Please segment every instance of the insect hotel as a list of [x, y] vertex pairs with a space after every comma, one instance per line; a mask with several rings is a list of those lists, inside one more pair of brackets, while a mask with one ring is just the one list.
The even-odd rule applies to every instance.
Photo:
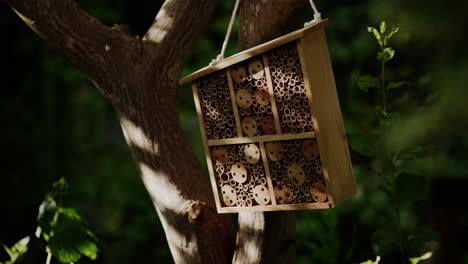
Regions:
[[219, 213], [251, 211], [269, 211], [331, 208], [353, 196], [355, 192], [355, 186], [350, 158], [324, 31], [327, 19], [222, 60], [214, 66], [209, 66], [181, 79], [180, 84], [191, 82], [216, 205]]

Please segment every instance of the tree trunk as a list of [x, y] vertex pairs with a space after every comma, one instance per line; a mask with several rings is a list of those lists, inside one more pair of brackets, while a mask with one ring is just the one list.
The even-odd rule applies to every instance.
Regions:
[[[119, 116], [124, 135], [141, 174], [142, 179], [163, 225], [171, 252], [176, 263], [260, 263], [293, 263], [295, 252], [294, 240], [295, 226], [295, 214], [290, 212], [248, 213], [239, 214], [239, 223], [236, 248], [234, 224], [229, 216], [217, 214], [209, 182], [186, 141], [178, 119], [176, 90], [183, 64], [189, 56], [198, 35], [207, 22], [214, 6], [214, 0], [199, 1], [167, 0], [158, 13], [153, 24], [142, 38], [129, 35], [121, 26], [107, 27], [81, 9], [74, 0], [4, 0], [33, 30], [66, 57], [95, 84], [104, 96], [112, 102]], [[240, 46], [242, 50], [272, 39], [292, 30], [295, 13], [305, 6], [307, 0], [296, 0], [277, 2], [254, 0], [242, 0], [241, 5], [240, 36]]]
[[[233, 263], [239, 264], [262, 263], [295, 263], [295, 229], [296, 219], [294, 211], [290, 212], [265, 212], [239, 213], [237, 238], [236, 245], [236, 251], [234, 255]], [[269, 1], [255, 0], [243, 0], [240, 5], [239, 42], [239, 50], [241, 51], [250, 48], [286, 34], [298, 28], [296, 16], [307, 4], [307, 0], [295, 0], [273, 4]]]

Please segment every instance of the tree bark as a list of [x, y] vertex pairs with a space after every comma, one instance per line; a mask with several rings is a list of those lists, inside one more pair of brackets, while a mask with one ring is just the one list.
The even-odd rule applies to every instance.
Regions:
[[[177, 98], [177, 80], [201, 30], [206, 24], [214, 6], [214, 0], [199, 1], [167, 0], [161, 8], [150, 28], [142, 38], [130, 35], [120, 26], [107, 27], [81, 9], [74, 0], [4, 0], [33, 30], [66, 57], [95, 84], [104, 96], [112, 102], [119, 116], [124, 135], [165, 231], [169, 247], [176, 263], [260, 263], [294, 263], [295, 216], [292, 212], [250, 213], [240, 213], [236, 248], [235, 229], [230, 216], [217, 214], [209, 182], [185, 139], [178, 119]], [[280, 2], [253, 0], [243, 0], [241, 4], [240, 43], [241, 50], [257, 45], [293, 30], [295, 14], [306, 4], [307, 0], [295, 0]]]
[[141, 172], [141, 177], [156, 209], [164, 228], [171, 253], [176, 263], [226, 263], [231, 262], [235, 239], [235, 232], [232, 220], [229, 216], [217, 214], [208, 178], [202, 170], [184, 137], [178, 118], [176, 90], [183, 64], [189, 56], [196, 39], [201, 30], [205, 26], [214, 7], [214, 0], [201, 1], [169, 0], [165, 2], [148, 31], [142, 39], [130, 35], [120, 26], [107, 27], [81, 9], [74, 0], [5, 0], [29, 27], [65, 56], [97, 86], [104, 96], [112, 102], [119, 116], [123, 131], [136, 163]]
[[[238, 230], [236, 244], [236, 250], [234, 256], [233, 263], [239, 264], [262, 263], [295, 263], [295, 230], [296, 218], [294, 212], [254, 212], [250, 213], [239, 213], [238, 222]], [[272, 4], [270, 1], [254, 0], [243, 0], [240, 5], [239, 42], [239, 50], [241, 51], [255, 46], [281, 36], [298, 28], [296, 16], [307, 4], [307, 0], [295, 0]]]

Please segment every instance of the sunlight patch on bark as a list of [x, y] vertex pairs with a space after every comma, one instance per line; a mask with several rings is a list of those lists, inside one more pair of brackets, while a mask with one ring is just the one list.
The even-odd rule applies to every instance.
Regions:
[[184, 216], [186, 212], [187, 204], [191, 202], [184, 200], [177, 188], [169, 179], [167, 175], [163, 172], [153, 170], [145, 164], [140, 162], [138, 165], [141, 171], [141, 176], [145, 186], [153, 201], [156, 206], [157, 213], [162, 224], [169, 244], [172, 256], [174, 257], [175, 263], [184, 263], [184, 255], [191, 255], [195, 256], [198, 254], [197, 239], [193, 233], [184, 233], [173, 223], [169, 223], [168, 220], [175, 216]]
[[152, 154], [159, 155], [159, 146], [156, 144], [151, 142], [151, 140], [147, 137], [142, 129], [129, 120], [121, 117], [121, 124], [124, 135], [126, 141], [129, 146], [135, 146]]
[[234, 264], [254, 263], [258, 263], [260, 262], [262, 246], [262, 238], [260, 237], [263, 232], [263, 229], [265, 225], [265, 221], [264, 216], [262, 212], [245, 212], [239, 214], [238, 220], [239, 230], [237, 234], [237, 239], [236, 243], [238, 248], [234, 258]]
[[164, 210], [168, 209], [177, 214], [185, 214], [185, 209], [184, 211], [186, 201], [181, 195], [177, 188], [169, 179], [168, 175], [161, 171], [156, 171], [149, 167], [145, 164], [140, 162], [139, 166], [142, 175], [142, 179], [149, 193], [153, 195], [157, 195], [157, 200], [156, 197], [151, 197], [156, 204], [157, 204], [159, 209]]
[[146, 38], [157, 43], [158, 43], [162, 42], [165, 37], [172, 26], [168, 26], [174, 23], [174, 19], [169, 16], [163, 7], [158, 13], [155, 19], [155, 21], [153, 25], [148, 31], [146, 35], [147, 36]]

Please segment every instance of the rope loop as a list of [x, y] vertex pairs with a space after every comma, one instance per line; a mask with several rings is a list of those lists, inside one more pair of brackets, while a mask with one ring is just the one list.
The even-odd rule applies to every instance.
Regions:
[[[235, 19], [240, 2], [240, 0], [236, 0], [236, 1], [231, 17], [229, 24], [224, 41], [222, 47], [220, 54], [214, 59], [209, 63], [209, 66], [213, 66], [215, 65], [223, 59], [224, 59], [225, 51], [226, 50], [230, 35]], [[315, 5], [314, 0], [309, 0], [309, 1], [314, 12], [314, 19], [304, 24], [304, 27], [314, 24], [320, 21], [321, 21], [321, 15]]]

